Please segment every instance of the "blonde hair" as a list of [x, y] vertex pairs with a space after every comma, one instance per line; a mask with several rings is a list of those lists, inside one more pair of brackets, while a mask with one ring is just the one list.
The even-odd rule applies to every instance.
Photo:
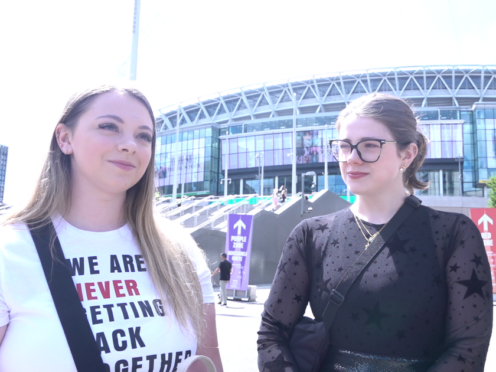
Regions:
[[423, 190], [428, 188], [429, 183], [419, 181], [416, 177], [417, 172], [426, 157], [428, 140], [421, 131], [418, 125], [418, 121], [411, 107], [402, 99], [391, 95], [379, 93], [374, 93], [363, 96], [350, 103], [347, 107], [340, 112], [336, 122], [336, 126], [339, 132], [343, 120], [350, 115], [354, 115], [361, 117], [374, 119], [383, 124], [388, 128], [397, 142], [398, 150], [402, 152], [410, 143], [415, 143], [418, 148], [418, 154], [403, 174], [403, 184], [411, 195], [415, 189]]
[[[127, 191], [124, 209], [124, 214], [137, 242], [140, 251], [146, 263], [147, 270], [164, 304], [164, 312], [168, 305], [181, 325], [187, 330], [190, 325], [199, 340], [205, 326], [202, 293], [198, 276], [185, 246], [189, 240], [194, 243], [191, 238], [177, 229], [173, 224], [158, 217], [154, 212], [154, 166], [156, 134], [153, 135], [151, 159], [142, 178]], [[59, 147], [54, 130], [49, 150], [33, 195], [24, 207], [11, 214], [2, 224], [31, 223], [40, 226], [50, 223], [52, 217], [58, 214], [63, 216], [70, 210], [71, 190], [71, 163], [70, 156], [64, 154]], [[59, 121], [73, 131], [80, 117], [99, 95], [110, 92], [118, 92], [128, 94], [140, 101], [148, 109], [155, 130], [155, 122], [152, 108], [144, 95], [136, 89], [107, 85], [81, 91], [70, 98]]]

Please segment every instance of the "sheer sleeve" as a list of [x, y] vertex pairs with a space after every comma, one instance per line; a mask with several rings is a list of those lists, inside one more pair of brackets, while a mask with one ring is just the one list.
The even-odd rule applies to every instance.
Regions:
[[305, 312], [309, 296], [309, 282], [306, 265], [305, 250], [305, 244], [312, 244], [309, 236], [307, 222], [303, 221], [291, 233], [285, 245], [272, 285], [269, 297], [265, 303], [258, 340], [258, 366], [260, 371], [271, 372], [299, 371], [288, 348], [289, 339], [293, 328]]
[[451, 246], [447, 249], [446, 280], [448, 288], [448, 300], [446, 312], [446, 338], [444, 351], [436, 364], [430, 368], [428, 372], [456, 372], [483, 371], [492, 330], [492, 321], [493, 313], [491, 271], [481, 236], [479, 230], [471, 220], [465, 216], [461, 215], [456, 223], [451, 238]]

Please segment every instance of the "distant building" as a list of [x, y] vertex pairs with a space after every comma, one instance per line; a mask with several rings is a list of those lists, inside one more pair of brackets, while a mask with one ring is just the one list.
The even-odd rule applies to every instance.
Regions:
[[[339, 195], [346, 195], [346, 186], [340, 177], [338, 164], [326, 150], [329, 139], [337, 137], [335, 122], [339, 113], [351, 101], [365, 94], [376, 92], [383, 92], [404, 98], [411, 103], [420, 119], [422, 130], [430, 140], [427, 158], [418, 175], [421, 181], [430, 181], [430, 188], [418, 194], [431, 197], [484, 196], [484, 183], [496, 173], [496, 66], [425, 66], [366, 70], [315, 76], [298, 80], [289, 80], [240, 88], [192, 101], [180, 106], [176, 105], [159, 109], [156, 116], [158, 131], [155, 163], [156, 181], [161, 193], [172, 194], [176, 154], [179, 155], [177, 167], [179, 191], [183, 182], [185, 193], [223, 195], [224, 169], [228, 166], [229, 194], [260, 193], [260, 168], [264, 166], [263, 195], [270, 195], [273, 189], [285, 185], [291, 194], [292, 152], [296, 152], [297, 174], [314, 170], [317, 175], [316, 191], [323, 189], [326, 184], [323, 173], [326, 159], [328, 168], [328, 189]], [[296, 107], [296, 148], [293, 150], [293, 111]], [[179, 121], [179, 147], [176, 149], [176, 126]], [[305, 184], [305, 192], [311, 191], [311, 180], [308, 176], [309, 185]], [[297, 182], [297, 192], [301, 190], [301, 182]]]
[[8, 154], [8, 147], [1, 145], [0, 146], [0, 203], [4, 202], [3, 201], [5, 186], [6, 170]]

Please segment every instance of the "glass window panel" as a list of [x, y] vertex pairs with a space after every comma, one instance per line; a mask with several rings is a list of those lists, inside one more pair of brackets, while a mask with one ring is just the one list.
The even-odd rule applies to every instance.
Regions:
[[243, 132], [243, 126], [241, 125], [237, 125], [239, 126], [233, 126], [229, 127], [229, 133], [232, 134], [239, 134]]
[[459, 118], [459, 111], [455, 110], [440, 110], [440, 116], [441, 120], [458, 120]]
[[256, 150], [255, 145], [255, 138], [252, 136], [246, 138], [247, 150], [248, 151], [254, 151]]
[[463, 155], [463, 142], [459, 141], [455, 141], [457, 142], [453, 142], [453, 153], [454, 157], [464, 156]]
[[253, 132], [260, 131], [261, 129], [261, 123], [248, 123], [250, 124], [246, 124], [246, 131], [249, 132]]
[[247, 167], [251, 168], [256, 166], [256, 163], [255, 152], [248, 152], [247, 155]]
[[292, 148], [292, 133], [283, 133], [283, 145], [285, 149], [289, 149]]
[[265, 131], [266, 130], [270, 130], [277, 129], [278, 125], [278, 122], [276, 121], [269, 121], [271, 122], [266, 122], [262, 123], [262, 127], [261, 129]]
[[247, 166], [247, 157], [246, 153], [239, 153], [238, 156], [238, 168], [246, 168]]
[[464, 129], [464, 125], [462, 124], [454, 124], [452, 127], [452, 132], [453, 140], [463, 141]]
[[229, 150], [230, 154], [238, 153], [238, 139], [236, 138], [231, 138], [229, 141]]
[[285, 165], [291, 165], [292, 163], [293, 156], [292, 155], [289, 151], [289, 149], [285, 149], [287, 150], [283, 150], [283, 156], [282, 154], [283, 160]]
[[442, 124], [440, 125], [441, 129], [441, 138], [443, 141], [447, 141], [451, 140], [451, 125], [447, 124]]
[[234, 153], [229, 155], [229, 162], [230, 160], [229, 167], [231, 169], [237, 169], [238, 167], [238, 159], [237, 154]]
[[259, 152], [264, 150], [263, 136], [257, 136], [255, 137], [256, 147], [256, 151]]
[[266, 150], [264, 153], [264, 166], [273, 166], [274, 164], [274, 151], [272, 150]]
[[277, 150], [274, 150], [274, 165], [280, 165], [284, 164], [284, 160], [283, 158], [284, 154], [283, 150], [279, 149], [275, 149]]
[[439, 114], [438, 110], [434, 110], [432, 111], [422, 111], [418, 112], [419, 117], [420, 115], [420, 120], [439, 120]]
[[281, 149], [283, 148], [282, 141], [282, 133], [277, 133], [275, 134], [274, 135], [274, 149]]
[[431, 157], [434, 158], [441, 158], [441, 142], [432, 142], [431, 145]]
[[440, 141], [441, 139], [441, 126], [437, 124], [433, 125], [430, 125], [430, 138], [428, 138], [432, 141]]
[[227, 153], [228, 151], [228, 147], [227, 142], [224, 138], [222, 141], [221, 149], [222, 147], [222, 153], [223, 155]]
[[441, 157], [444, 158], [452, 158], [452, 145], [451, 141], [442, 141], [441, 144]]
[[496, 159], [495, 157], [491, 157], [487, 159], [487, 162], [488, 168], [496, 168]]
[[278, 123], [278, 127], [282, 129], [287, 128], [292, 128], [293, 124], [293, 121], [291, 120], [279, 120]]
[[247, 150], [246, 137], [241, 137], [237, 139], [238, 141], [238, 152], [241, 153], [246, 153]]
[[264, 135], [264, 139], [265, 145], [264, 149], [267, 150], [272, 150], [274, 147], [273, 140], [274, 142], [273, 135], [271, 134], [267, 134], [269, 135]]
[[478, 156], [481, 157], [486, 158], [487, 156], [487, 151], [486, 142], [484, 141], [478, 141], [477, 145], [478, 151]]
[[492, 130], [486, 133], [486, 137], [487, 139], [486, 143], [487, 149], [487, 156], [491, 158], [492, 156], [492, 158], [496, 157], [496, 131]]
[[482, 142], [486, 140], [486, 131], [483, 129], [478, 129], [477, 132], [477, 138], [478, 142]]

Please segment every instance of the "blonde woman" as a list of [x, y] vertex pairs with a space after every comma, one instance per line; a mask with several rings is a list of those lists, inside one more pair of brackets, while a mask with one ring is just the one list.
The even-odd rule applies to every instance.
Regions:
[[[155, 123], [152, 110], [146, 98], [136, 89], [103, 86], [81, 92], [71, 97], [53, 134], [48, 155], [33, 196], [26, 206], [5, 220], [0, 232], [0, 371], [77, 371], [61, 322], [59, 308], [54, 306], [48, 283], [28, 227], [54, 226], [49, 249], [53, 257], [59, 243], [76, 292], [82, 305], [106, 371], [173, 371], [185, 360], [196, 353], [208, 356], [214, 361], [218, 371], [222, 371], [216, 332], [214, 300], [209, 271], [202, 254], [190, 236], [177, 227], [154, 216], [153, 205], [154, 189]], [[204, 366], [194, 365], [190, 370], [201, 371]], [[54, 258], [51, 268], [58, 265]]]

